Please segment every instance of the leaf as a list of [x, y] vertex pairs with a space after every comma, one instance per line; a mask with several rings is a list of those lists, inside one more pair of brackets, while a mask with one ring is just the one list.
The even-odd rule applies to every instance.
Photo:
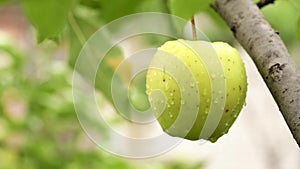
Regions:
[[37, 31], [38, 41], [39, 43], [48, 38], [51, 39], [56, 39], [62, 30], [66, 22], [66, 20], [70, 11], [71, 11], [77, 0], [24, 0], [22, 2], [22, 7], [25, 14], [31, 23], [35, 28]]
[[262, 12], [267, 20], [271, 25], [274, 29], [280, 33], [280, 37], [282, 38], [286, 45], [288, 45], [292, 44], [295, 40], [296, 28], [296, 24], [298, 20], [299, 16], [299, 11], [295, 6], [290, 3], [292, 1], [275, 1], [274, 5], [269, 5], [261, 9]]
[[138, 5], [137, 12], [168, 12], [167, 5], [166, 6], [166, 1], [164, 0], [143, 0], [139, 6]]
[[190, 20], [192, 16], [198, 12], [202, 11], [208, 8], [209, 7], [209, 3], [213, 0], [188, 0], [190, 1], [184, 0], [169, 0], [169, 7], [171, 11], [171, 13], [182, 18], [187, 19], [185, 20]]
[[137, 8], [142, 1], [140, 0], [101, 0], [100, 3], [102, 16], [106, 22], [109, 22], [124, 16], [135, 13]]
[[9, 1], [7, 0], [0, 0], [0, 5], [4, 4], [5, 3]]
[[300, 1], [298, 0], [289, 0], [290, 4], [296, 8], [299, 9], [300, 7]]
[[81, 0], [80, 3], [81, 4], [88, 7], [93, 8], [99, 8], [100, 6], [99, 0]]
[[296, 28], [296, 37], [299, 43], [300, 43], [300, 17], [299, 17]]
[[[124, 83], [126, 80], [126, 76], [129, 75], [128, 71], [130, 71], [130, 65], [125, 67], [127, 69], [121, 71], [115, 75], [115, 70], [123, 60], [123, 55], [121, 51], [118, 46], [115, 46], [106, 54], [100, 64], [99, 63], [95, 83], [95, 88], [102, 93], [105, 98], [113, 105], [118, 107], [118, 110], [121, 110], [123, 114], [127, 114], [128, 115], [130, 111], [130, 107], [129, 100], [127, 96], [128, 93], [126, 88], [124, 87]], [[69, 65], [74, 68], [79, 54], [82, 49], [85, 42], [78, 38], [81, 36], [84, 36], [84, 38], [89, 37], [97, 30], [94, 24], [90, 24], [86, 22], [83, 22], [84, 18], [79, 19], [79, 18], [74, 17], [74, 19], [70, 20], [71, 28], [73, 28], [69, 31], [70, 35], [69, 37], [70, 39], [70, 48]], [[118, 105], [115, 104], [112, 97], [112, 89], [117, 93], [122, 96], [126, 96], [126, 99], [123, 99], [117, 103]], [[75, 70], [84, 75], [84, 69], [83, 69], [79, 68]], [[117, 82], [113, 84], [112, 83], [113, 76]], [[78, 33], [73, 30], [80, 31], [82, 35], [78, 35]], [[125, 75], [121, 73], [128, 73]], [[76, 26], [78, 30], [76, 30]]]

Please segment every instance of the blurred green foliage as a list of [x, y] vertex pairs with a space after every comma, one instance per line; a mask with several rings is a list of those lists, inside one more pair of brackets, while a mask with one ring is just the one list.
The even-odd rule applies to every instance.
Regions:
[[[90, 168], [91, 169], [107, 168], [114, 169], [133, 169], [141, 168], [145, 164], [136, 164], [109, 154], [97, 148], [87, 137], [83, 131], [79, 123], [73, 106], [71, 81], [72, 75], [72, 69], [69, 68], [66, 63], [60, 60], [53, 60], [48, 58], [56, 51], [42, 53], [42, 60], [49, 64], [43, 66], [43, 68], [38, 70], [42, 72], [41, 77], [36, 75], [37, 72], [28, 73], [26, 70], [29, 63], [24, 60], [25, 56], [11, 44], [0, 44], [0, 55], [2, 60], [4, 56], [11, 59], [11, 62], [6, 62], [7, 65], [0, 68], [0, 79], [1, 77], [0, 90], [1, 95], [0, 102], [0, 169], [41, 169], [39, 168], [51, 169], [55, 168], [74, 169]], [[174, 161], [170, 162], [154, 162], [146, 167], [150, 169], [155, 169], [159, 168], [164, 169], [198, 169], [202, 166], [201, 162], [197, 163], [187, 164], [181, 161]], [[106, 132], [100, 130], [98, 132]]]

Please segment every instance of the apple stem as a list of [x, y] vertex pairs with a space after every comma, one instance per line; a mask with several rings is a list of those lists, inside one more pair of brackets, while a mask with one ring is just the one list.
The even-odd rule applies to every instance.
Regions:
[[193, 40], [197, 40], [197, 35], [195, 23], [195, 18], [196, 17], [192, 16], [191, 23], [193, 36]]

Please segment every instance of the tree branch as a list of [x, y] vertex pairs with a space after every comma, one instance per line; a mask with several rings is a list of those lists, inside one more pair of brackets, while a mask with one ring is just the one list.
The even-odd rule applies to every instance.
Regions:
[[223, 18], [230, 27], [236, 38], [249, 54], [254, 62], [272, 94], [291, 132], [299, 147], [300, 147], [300, 72], [293, 60], [291, 58], [286, 48], [277, 32], [273, 30], [269, 24], [264, 18], [258, 7], [254, 3], [252, 0], [215, 0], [212, 6]]
[[257, 4], [258, 7], [261, 8], [269, 4], [274, 3], [275, 0], [260, 0]]
[[197, 39], [197, 34], [195, 22], [195, 17], [193, 16], [191, 20], [192, 31], [193, 35], [193, 40], [196, 41]]

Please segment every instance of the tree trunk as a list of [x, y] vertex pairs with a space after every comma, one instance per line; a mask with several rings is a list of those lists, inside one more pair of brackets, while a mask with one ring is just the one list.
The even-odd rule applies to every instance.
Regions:
[[265, 19], [257, 6], [252, 0], [215, 0], [212, 6], [221, 16], [227, 23], [236, 38], [248, 53], [251, 57], [272, 94], [289, 128], [299, 147], [300, 147], [300, 71], [290, 56], [283, 42], [280, 37], [278, 32], [274, 31]]

